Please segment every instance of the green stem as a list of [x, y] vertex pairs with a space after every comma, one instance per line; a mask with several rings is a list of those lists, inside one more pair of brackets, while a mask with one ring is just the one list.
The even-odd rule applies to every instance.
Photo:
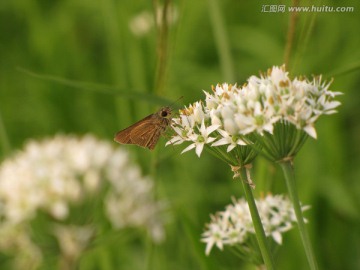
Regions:
[[256, 236], [262, 256], [267, 269], [267, 270], [271, 270], [275, 269], [275, 266], [270, 250], [266, 237], [262, 224], [256, 205], [250, 185], [248, 183], [246, 171], [247, 170], [244, 166], [240, 168], [240, 178], [245, 192], [245, 196], [249, 207], [252, 219], [253, 224], [255, 229]]
[[[158, 26], [157, 45], [157, 66], [156, 70], [154, 88], [154, 92], [158, 94], [163, 94], [166, 78], [167, 67], [168, 57], [168, 49], [169, 45], [168, 32], [168, 19], [171, 0], [164, 0], [163, 3], [161, 18], [160, 25]], [[153, 0], [154, 12], [155, 21], [157, 21], [157, 10], [160, 8], [159, 1]]]
[[[289, 68], [289, 63], [295, 37], [296, 27], [298, 19], [298, 13], [296, 12], [292, 12], [290, 16], [289, 22], [289, 26], [287, 36], [287, 40], [285, 49], [284, 62], [287, 68]], [[299, 0], [293, 0], [292, 2], [292, 6], [298, 6], [299, 4]]]
[[154, 245], [152, 241], [152, 239], [150, 239], [150, 236], [147, 236], [146, 243], [146, 250], [145, 265], [145, 269], [153, 269], [152, 266], [153, 266], [154, 250]]
[[7, 133], [4, 122], [3, 121], [2, 115], [0, 112], [0, 145], [2, 146], [3, 152], [3, 158], [8, 155], [10, 154], [11, 150], [10, 142]]
[[214, 0], [208, 0], [209, 8], [209, 17], [211, 21], [213, 30], [214, 32], [215, 42], [219, 56], [220, 63], [221, 69], [223, 73], [224, 79], [229, 82], [234, 83], [235, 79], [234, 65], [232, 60], [230, 47], [228, 37], [226, 30], [224, 17], [223, 17], [219, 3], [222, 1]]
[[306, 230], [303, 216], [300, 203], [297, 192], [296, 184], [295, 180], [294, 171], [291, 160], [286, 160], [288, 161], [281, 162], [280, 165], [283, 171], [285, 177], [289, 195], [292, 201], [299, 228], [301, 238], [305, 251], [311, 270], [317, 270], [318, 268], [311, 244], [310, 239]]

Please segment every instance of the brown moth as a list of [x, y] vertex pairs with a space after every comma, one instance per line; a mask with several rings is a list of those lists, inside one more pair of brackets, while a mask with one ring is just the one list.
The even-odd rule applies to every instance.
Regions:
[[172, 112], [170, 107], [163, 107], [157, 112], [148, 116], [132, 125], [116, 133], [114, 140], [121, 144], [134, 144], [148, 149], [153, 150], [157, 143], [160, 137], [166, 129], [170, 124], [171, 120], [171, 112]]

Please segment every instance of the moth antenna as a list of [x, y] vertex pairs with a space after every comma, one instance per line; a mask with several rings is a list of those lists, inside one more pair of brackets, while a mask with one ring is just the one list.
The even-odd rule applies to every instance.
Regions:
[[176, 103], [184, 97], [182, 96], [181, 96], [176, 100], [172, 102], [172, 103], [167, 106], [170, 107], [171, 107]]

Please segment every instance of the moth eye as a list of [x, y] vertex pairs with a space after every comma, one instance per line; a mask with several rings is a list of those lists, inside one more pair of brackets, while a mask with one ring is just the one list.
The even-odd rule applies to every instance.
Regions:
[[162, 111], [161, 114], [162, 117], [165, 117], [169, 114], [165, 111]]

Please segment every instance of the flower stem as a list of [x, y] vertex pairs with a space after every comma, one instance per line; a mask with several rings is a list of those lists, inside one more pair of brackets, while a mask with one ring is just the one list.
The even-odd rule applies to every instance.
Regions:
[[292, 160], [287, 160], [280, 163], [282, 169], [285, 177], [289, 195], [292, 201], [299, 228], [301, 238], [305, 251], [311, 270], [317, 270], [318, 268], [309, 237], [305, 227], [305, 224], [301, 208], [300, 201], [299, 202], [297, 191], [295, 179], [294, 172], [292, 164]]
[[247, 168], [241, 166], [239, 175], [245, 192], [245, 196], [249, 207], [252, 219], [253, 224], [255, 229], [256, 236], [262, 256], [267, 269], [267, 270], [271, 270], [275, 269], [274, 262], [270, 250], [266, 237], [262, 224], [256, 205], [255, 200], [253, 196], [252, 190], [247, 180]]
[[[168, 46], [169, 48], [168, 40], [169, 42], [168, 35], [168, 22], [169, 10], [171, 1], [169, 0], [162, 1], [163, 5], [161, 17], [161, 23], [158, 27], [157, 48], [157, 67], [155, 81], [154, 88], [157, 94], [163, 93], [165, 84], [167, 67], [168, 57]], [[155, 21], [156, 21], [156, 17], [159, 6], [159, 1], [153, 0], [154, 12]]]
[[229, 36], [226, 32], [225, 22], [224, 18], [220, 5], [221, 1], [217, 0], [208, 0], [209, 10], [209, 16], [212, 26], [214, 34], [215, 42], [219, 56], [220, 65], [225, 81], [234, 82], [235, 79], [234, 64], [232, 60], [231, 52], [229, 42]]

